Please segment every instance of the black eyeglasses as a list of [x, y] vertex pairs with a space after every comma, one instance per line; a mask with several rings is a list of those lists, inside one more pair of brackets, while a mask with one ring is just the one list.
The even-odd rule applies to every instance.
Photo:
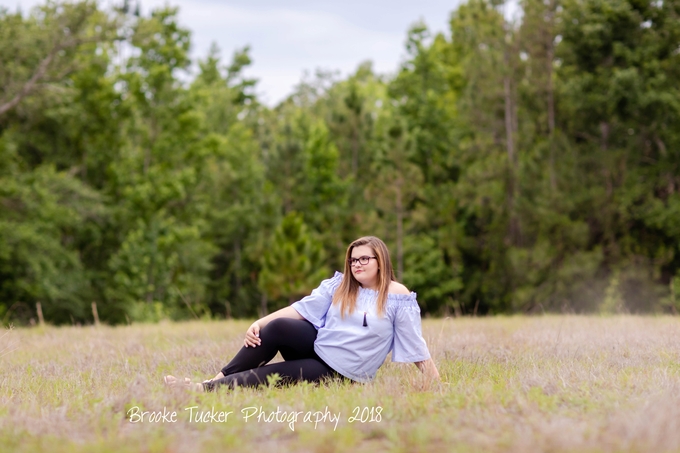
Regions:
[[352, 266], [356, 266], [357, 262], [361, 264], [362, 265], [366, 265], [369, 263], [370, 259], [377, 259], [377, 257], [373, 256], [362, 256], [358, 258], [350, 258], [348, 261], [351, 267]]

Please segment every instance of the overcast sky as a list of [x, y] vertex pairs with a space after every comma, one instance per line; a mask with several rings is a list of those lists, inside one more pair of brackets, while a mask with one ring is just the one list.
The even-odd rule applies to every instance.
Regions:
[[[180, 8], [179, 16], [180, 24], [192, 31], [192, 58], [204, 58], [212, 42], [216, 42], [221, 50], [225, 64], [229, 62], [235, 50], [250, 45], [253, 64], [246, 74], [258, 79], [257, 92], [263, 102], [271, 106], [284, 99], [301, 79], [305, 71], [313, 74], [316, 69], [337, 70], [344, 76], [354, 71], [361, 62], [371, 60], [378, 73], [394, 73], [404, 55], [404, 42], [408, 28], [416, 21], [423, 20], [433, 32], [447, 32], [450, 14], [461, 0], [333, 0], [289, 0], [285, 1], [263, 0], [145, 0], [141, 2], [143, 14], [147, 14], [151, 9], [168, 3]], [[0, 5], [14, 11], [19, 6], [25, 12], [43, 1], [31, 0], [0, 0]]]

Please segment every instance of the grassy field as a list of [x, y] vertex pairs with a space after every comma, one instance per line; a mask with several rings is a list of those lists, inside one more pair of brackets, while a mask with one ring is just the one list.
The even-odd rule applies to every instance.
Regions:
[[284, 388], [271, 387], [204, 394], [163, 387], [162, 377], [165, 373], [201, 379], [213, 376], [238, 348], [248, 322], [198, 322], [117, 327], [46, 327], [6, 331], [0, 339], [0, 451], [111, 452], [277, 451], [318, 452], [352, 451], [433, 452], [499, 451], [680, 452], [680, 317], [605, 317], [547, 316], [423, 320], [423, 331], [444, 383], [432, 385], [423, 379], [414, 365], [385, 363], [374, 382], [367, 385], [332, 383], [325, 386], [300, 385]]

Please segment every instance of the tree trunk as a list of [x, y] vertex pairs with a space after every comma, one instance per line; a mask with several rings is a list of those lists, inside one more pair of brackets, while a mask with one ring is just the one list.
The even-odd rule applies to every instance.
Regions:
[[551, 0], [548, 6], [547, 18], [548, 24], [547, 23], [548, 31], [546, 34], [545, 43], [547, 47], [546, 69], [547, 69], [547, 82], [546, 86], [547, 96], [547, 108], [549, 139], [549, 162], [550, 182], [551, 188], [554, 192], [557, 188], [555, 168], [555, 140], [554, 136], [555, 124], [555, 115], [554, 92], [552, 77], [553, 71], [554, 49], [554, 16], [556, 7], [555, 0]]
[[356, 177], [358, 174], [358, 147], [359, 149], [358, 142], [358, 119], [356, 119], [353, 129], [352, 134], [352, 174]]
[[608, 148], [609, 124], [606, 122], [601, 122], [600, 124], [601, 138], [601, 147], [602, 151], [607, 152]]
[[268, 302], [266, 293], [264, 291], [261, 296], [260, 307], [260, 317], [265, 317], [268, 313], [267, 302]]
[[554, 93], [552, 78], [554, 52], [554, 48], [551, 35], [548, 51], [547, 68], [547, 96], [549, 139], [549, 159], [550, 181], [551, 188], [554, 192], [557, 188], [555, 168], [555, 136], [554, 132], [555, 128], [555, 116]]
[[[157, 231], [155, 223], [152, 226], [152, 251], [151, 255], [147, 269], [147, 286], [145, 298], [147, 303], [153, 302], [155, 291], [156, 293], [154, 273], [155, 275], [155, 264], [156, 256], [158, 252], [157, 235]], [[155, 288], [152, 290], [148, 289], [150, 288]]]
[[239, 296], [242, 284], [241, 280], [241, 276], [240, 272], [242, 263], [241, 256], [241, 252], [240, 243], [238, 238], [234, 244], [234, 267], [233, 271], [234, 279], [234, 294], [237, 300]]
[[403, 271], [404, 267], [403, 258], [403, 216], [404, 218], [403, 208], [402, 179], [401, 176], [397, 182], [395, 194], [395, 199], [397, 222], [397, 236], [396, 240], [397, 244], [397, 277], [400, 281], [403, 277]]
[[509, 218], [509, 239], [512, 244], [516, 244], [519, 240], [519, 223], [515, 216], [514, 209], [516, 186], [517, 157], [514, 145], [514, 133], [516, 121], [514, 117], [514, 106], [511, 79], [511, 64], [509, 54], [509, 45], [506, 44], [504, 55], [504, 60], [507, 72], [503, 79], [504, 95], [504, 115], [506, 134], [506, 147], [508, 158], [508, 168], [507, 191], [506, 199]]
[[601, 139], [601, 150], [603, 151], [602, 162], [604, 162], [604, 166], [603, 171], [605, 181], [606, 191], [608, 198], [611, 198], [613, 194], [613, 176], [607, 164], [608, 140], [609, 133], [610, 131], [610, 127], [608, 123], [604, 121], [600, 123]]

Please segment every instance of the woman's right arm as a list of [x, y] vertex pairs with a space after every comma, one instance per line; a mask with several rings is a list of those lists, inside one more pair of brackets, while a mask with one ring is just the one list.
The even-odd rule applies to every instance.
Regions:
[[256, 321], [247, 329], [244, 344], [246, 348], [250, 346], [255, 347], [261, 344], [261, 341], [259, 335], [260, 330], [266, 326], [270, 322], [275, 319], [280, 318], [305, 319], [291, 306], [287, 306], [264, 317]]

